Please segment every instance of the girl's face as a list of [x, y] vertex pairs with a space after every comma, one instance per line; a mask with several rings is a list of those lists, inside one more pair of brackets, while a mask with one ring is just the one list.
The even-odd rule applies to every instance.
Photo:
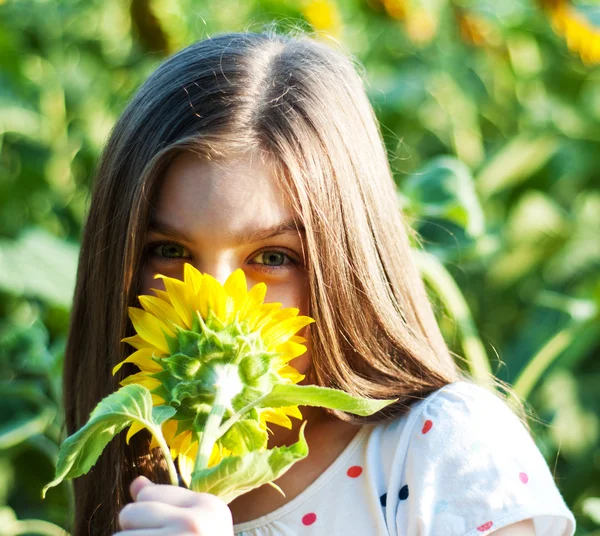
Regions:
[[[143, 270], [142, 293], [154, 295], [150, 288], [165, 289], [162, 280], [152, 278], [157, 273], [183, 280], [184, 263], [189, 262], [201, 272], [208, 273], [223, 283], [235, 269], [240, 268], [245, 272], [248, 288], [262, 281], [268, 286], [265, 302], [281, 302], [283, 307], [298, 307], [301, 315], [309, 315], [309, 295], [303, 248], [304, 232], [294, 224], [294, 213], [282, 193], [271, 170], [263, 165], [258, 156], [249, 156], [219, 164], [202, 161], [194, 153], [184, 153], [176, 158], [169, 167], [164, 178], [146, 237], [146, 258]], [[307, 352], [289, 363], [301, 373], [307, 373], [310, 362], [310, 344]], [[308, 338], [308, 332], [299, 333]]]

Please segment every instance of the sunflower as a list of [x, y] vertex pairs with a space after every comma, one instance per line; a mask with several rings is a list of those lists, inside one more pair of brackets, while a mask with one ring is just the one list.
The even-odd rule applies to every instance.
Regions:
[[[199, 445], [196, 430], [201, 429], [215, 402], [215, 386], [219, 370], [235, 368], [237, 372], [227, 388], [230, 393], [223, 408], [223, 421], [269, 392], [276, 383], [298, 383], [305, 377], [288, 363], [306, 351], [306, 339], [294, 334], [315, 320], [306, 316], [298, 316], [299, 308], [282, 308], [282, 303], [263, 303], [267, 289], [265, 283], [258, 283], [248, 290], [244, 272], [240, 269], [235, 270], [222, 285], [210, 275], [202, 273], [186, 262], [183, 281], [158, 274], [154, 277], [163, 279], [165, 290], [152, 289], [156, 296], [144, 295], [138, 297], [142, 308], [129, 307], [129, 316], [136, 332], [133, 336], [121, 339], [136, 349], [129, 357], [114, 367], [113, 375], [126, 363], [134, 363], [141, 371], [121, 380], [121, 385], [140, 384], [151, 390], [153, 406], [168, 405], [177, 409], [177, 413], [161, 426], [173, 458], [178, 460], [181, 475], [188, 485]], [[271, 408], [258, 405], [213, 444], [208, 467], [218, 464], [223, 457], [244, 453], [244, 447], [236, 444], [241, 429], [246, 435], [249, 429], [260, 451], [266, 449], [269, 429], [268, 422], [292, 429], [290, 417], [303, 418], [297, 406]], [[127, 441], [143, 427], [134, 423], [127, 433]]]

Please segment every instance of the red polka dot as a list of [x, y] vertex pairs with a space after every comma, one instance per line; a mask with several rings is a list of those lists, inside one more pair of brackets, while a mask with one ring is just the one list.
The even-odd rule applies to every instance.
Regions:
[[422, 433], [425, 434], [429, 431], [430, 431], [433, 425], [433, 424], [431, 420], [426, 420], [424, 423], [422, 430]]
[[489, 521], [484, 524], [476, 528], [480, 532], [484, 532], [488, 530], [493, 526], [493, 522], [491, 521]]
[[353, 466], [348, 469], [347, 474], [348, 476], [352, 478], [356, 478], [360, 476], [361, 475], [363, 470], [362, 467], [358, 466]]
[[304, 515], [302, 519], [302, 523], [307, 526], [311, 525], [316, 522], [317, 517], [315, 513], [309, 513], [305, 515]]
[[526, 473], [522, 472], [519, 475], [521, 482], [525, 484], [528, 483], [528, 476]]

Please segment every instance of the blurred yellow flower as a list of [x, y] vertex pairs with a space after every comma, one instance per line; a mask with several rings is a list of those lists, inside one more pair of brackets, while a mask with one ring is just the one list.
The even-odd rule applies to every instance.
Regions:
[[568, 0], [540, 0], [542, 6], [549, 14], [554, 30], [565, 38], [568, 48], [579, 55], [584, 63], [589, 64], [596, 64], [600, 63], [600, 29], [596, 27], [581, 13], [572, 6]]
[[342, 27], [341, 18], [338, 7], [335, 3], [329, 0], [314, 0], [305, 5], [302, 10], [302, 14], [315, 30], [319, 31], [323, 31], [333, 36], [339, 36]]

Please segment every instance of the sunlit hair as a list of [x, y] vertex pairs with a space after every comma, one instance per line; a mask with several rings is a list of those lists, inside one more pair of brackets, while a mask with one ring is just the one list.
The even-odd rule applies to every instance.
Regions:
[[[260, 33], [233, 33], [217, 35], [187, 47], [164, 62], [139, 89], [116, 124], [104, 150], [95, 179], [87, 223], [84, 230], [66, 358], [65, 399], [68, 433], [72, 433], [85, 423], [96, 402], [118, 387], [110, 369], [131, 351], [120, 339], [133, 333], [127, 317], [127, 306], [136, 305], [141, 286], [144, 241], [152, 205], [168, 164], [183, 151], [193, 151], [205, 160], [218, 163], [249, 152], [271, 166], [306, 230], [305, 248], [311, 300], [310, 315], [317, 320], [313, 332], [311, 382], [374, 398], [399, 398], [399, 402], [369, 420], [382, 420], [404, 413], [411, 404], [446, 384], [463, 377], [446, 347], [411, 253], [408, 228], [402, 216], [378, 122], [365, 92], [363, 71], [350, 55], [298, 32], [286, 36], [270, 29]], [[76, 534], [113, 534], [119, 509], [130, 500], [127, 487], [140, 472], [157, 481], [164, 481], [160, 459], [149, 452], [149, 442], [141, 435], [127, 448], [122, 438], [111, 443], [90, 475], [76, 480]], [[360, 417], [332, 412], [337, 418], [360, 423]]]

